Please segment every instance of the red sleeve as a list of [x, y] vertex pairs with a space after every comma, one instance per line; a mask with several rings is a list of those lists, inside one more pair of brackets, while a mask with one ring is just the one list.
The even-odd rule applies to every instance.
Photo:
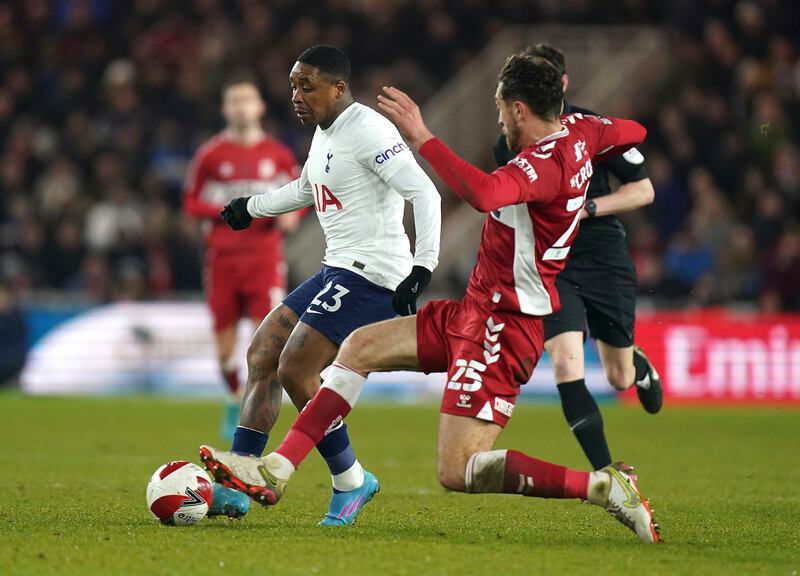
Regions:
[[208, 156], [207, 152], [201, 149], [192, 160], [189, 170], [187, 178], [186, 186], [183, 197], [183, 208], [185, 212], [198, 218], [203, 218], [220, 219], [220, 207], [214, 204], [202, 200], [201, 195], [203, 189], [208, 179], [209, 173], [207, 160]]
[[523, 201], [519, 175], [504, 167], [488, 174], [468, 163], [458, 156], [437, 138], [432, 138], [421, 146], [419, 152], [431, 165], [439, 176], [451, 189], [454, 193], [481, 212], [487, 212]]
[[584, 119], [588, 120], [596, 137], [594, 159], [600, 161], [621, 154], [643, 142], [647, 133], [646, 129], [640, 124], [634, 121], [625, 119], [585, 116]]
[[558, 191], [561, 180], [561, 168], [556, 162], [548, 158], [536, 159], [536, 155], [527, 153], [524, 151], [496, 171], [503, 171], [514, 177], [519, 182], [521, 194], [518, 202], [545, 202], [551, 200]]

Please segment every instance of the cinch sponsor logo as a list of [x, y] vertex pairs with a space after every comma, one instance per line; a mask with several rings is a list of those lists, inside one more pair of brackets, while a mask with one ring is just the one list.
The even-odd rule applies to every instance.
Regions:
[[381, 164], [389, 160], [397, 154], [409, 149], [408, 147], [404, 142], [400, 142], [385, 150], [380, 154], [375, 157], [375, 161], [377, 164]]

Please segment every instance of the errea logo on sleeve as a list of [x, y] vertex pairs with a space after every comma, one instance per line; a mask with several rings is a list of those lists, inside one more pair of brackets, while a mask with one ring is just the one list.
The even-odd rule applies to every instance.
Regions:
[[403, 142], [399, 142], [375, 156], [375, 162], [379, 165], [392, 159], [396, 155], [404, 151], [409, 150], [408, 146]]
[[512, 164], [517, 166], [519, 168], [525, 173], [528, 178], [530, 182], [534, 182], [538, 179], [538, 175], [533, 167], [527, 159], [523, 157], [517, 156], [511, 160], [508, 164]]

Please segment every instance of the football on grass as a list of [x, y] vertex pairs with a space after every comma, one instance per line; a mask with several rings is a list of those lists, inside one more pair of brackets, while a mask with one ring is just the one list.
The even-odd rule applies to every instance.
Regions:
[[213, 491], [210, 479], [206, 472], [196, 464], [185, 461], [172, 461], [158, 468], [149, 480], [146, 493], [147, 503], [150, 512], [164, 525], [194, 525], [205, 517], [213, 501]]

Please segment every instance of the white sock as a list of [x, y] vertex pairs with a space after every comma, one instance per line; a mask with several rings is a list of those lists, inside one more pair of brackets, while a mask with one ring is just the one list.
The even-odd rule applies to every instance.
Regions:
[[503, 493], [503, 488], [507, 450], [495, 450], [475, 453], [468, 461], [465, 473], [465, 492], [470, 493]]
[[351, 407], [355, 406], [358, 398], [366, 383], [367, 378], [345, 366], [334, 361], [321, 387], [329, 388], [334, 391], [342, 397]]
[[364, 481], [364, 471], [359, 461], [357, 459], [352, 466], [342, 473], [331, 476], [333, 486], [336, 490], [344, 492], [354, 490], [361, 487]]

